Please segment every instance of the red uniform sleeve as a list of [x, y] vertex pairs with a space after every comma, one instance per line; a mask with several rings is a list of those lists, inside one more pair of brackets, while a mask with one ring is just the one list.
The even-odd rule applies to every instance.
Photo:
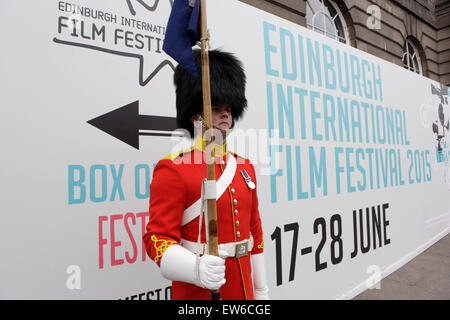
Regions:
[[251, 217], [250, 222], [250, 230], [252, 235], [254, 239], [254, 245], [251, 254], [256, 254], [264, 252], [264, 246], [262, 226], [258, 206], [257, 185], [256, 176], [254, 168], [252, 164], [250, 164], [251, 168], [252, 179], [255, 183], [255, 189], [253, 190], [252, 199]]
[[181, 235], [180, 232], [180, 225], [185, 206], [186, 197], [185, 188], [181, 178], [172, 160], [164, 159], [159, 161], [154, 170], [153, 177], [150, 187], [149, 221], [146, 227], [146, 234], [142, 237], [149, 257], [155, 261], [159, 267], [162, 256], [167, 248], [172, 245], [180, 242]]

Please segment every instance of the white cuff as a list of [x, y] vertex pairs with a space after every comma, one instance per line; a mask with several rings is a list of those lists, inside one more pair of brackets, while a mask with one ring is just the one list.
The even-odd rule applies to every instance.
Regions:
[[257, 254], [252, 254], [251, 257], [253, 276], [253, 281], [255, 292], [255, 300], [264, 300], [269, 299], [269, 290], [266, 281], [266, 274], [265, 265], [264, 252]]
[[160, 268], [162, 274], [166, 279], [174, 281], [180, 281], [198, 285], [197, 284], [196, 261], [196, 255], [179, 245], [170, 245], [165, 251], [161, 259]]
[[222, 258], [206, 254], [200, 257], [179, 245], [171, 245], [163, 254], [160, 265], [161, 273], [166, 279], [174, 281], [180, 281], [193, 284], [200, 287], [212, 290], [217, 290], [226, 282], [225, 277], [225, 260]]

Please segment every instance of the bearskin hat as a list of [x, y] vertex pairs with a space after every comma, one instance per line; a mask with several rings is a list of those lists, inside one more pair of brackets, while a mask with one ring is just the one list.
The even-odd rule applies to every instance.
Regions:
[[[211, 101], [213, 106], [217, 106], [228, 105], [231, 109], [233, 124], [242, 116], [247, 106], [247, 101], [245, 95], [246, 78], [242, 64], [233, 54], [217, 50], [210, 50], [209, 55]], [[178, 127], [188, 130], [192, 138], [194, 135], [194, 127], [191, 120], [192, 116], [202, 114], [203, 109], [202, 80], [201, 76], [195, 77], [178, 65], [174, 74], [174, 82], [176, 89], [176, 97], [177, 121]], [[195, 62], [198, 70], [198, 74], [201, 75], [201, 51], [196, 48], [193, 52]]]

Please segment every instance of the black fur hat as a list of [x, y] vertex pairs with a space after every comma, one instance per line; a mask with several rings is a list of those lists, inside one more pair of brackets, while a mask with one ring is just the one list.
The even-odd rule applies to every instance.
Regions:
[[[247, 105], [245, 94], [246, 77], [243, 68], [242, 64], [233, 54], [217, 50], [212, 50], [208, 52], [209, 58], [211, 98], [212, 106], [219, 106], [226, 105], [230, 106], [234, 127], [234, 122], [242, 116]], [[201, 114], [203, 110], [202, 81], [201, 75], [197, 78], [193, 76], [178, 64], [174, 74], [174, 83], [176, 87], [176, 97], [177, 123], [179, 127], [188, 130], [193, 138], [194, 134], [194, 127], [190, 117]], [[199, 76], [201, 74], [201, 51], [197, 49], [193, 51], [193, 53]]]

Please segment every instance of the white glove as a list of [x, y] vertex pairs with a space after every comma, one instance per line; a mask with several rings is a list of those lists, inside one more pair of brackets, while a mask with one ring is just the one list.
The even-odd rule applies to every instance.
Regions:
[[253, 276], [254, 292], [255, 300], [269, 300], [269, 291], [268, 287], [266, 283], [266, 275], [265, 266], [264, 253], [257, 254], [252, 254], [251, 257]]
[[220, 288], [226, 282], [225, 275], [225, 259], [215, 256], [206, 254], [199, 258], [198, 272], [199, 284], [196, 285], [212, 290], [216, 290]]
[[160, 267], [162, 275], [169, 280], [186, 282], [211, 290], [217, 290], [226, 282], [225, 277], [225, 260], [219, 257], [206, 254], [198, 258], [195, 254], [179, 245], [172, 245], [165, 251], [161, 259]]

